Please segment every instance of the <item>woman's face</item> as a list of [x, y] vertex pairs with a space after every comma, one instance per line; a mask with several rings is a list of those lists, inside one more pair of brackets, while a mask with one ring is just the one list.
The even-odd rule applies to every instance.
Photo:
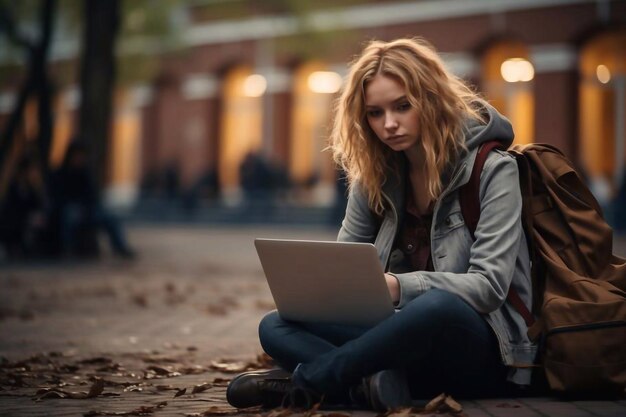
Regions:
[[365, 97], [366, 115], [368, 123], [379, 139], [393, 150], [398, 152], [410, 149], [417, 143], [419, 136], [418, 116], [417, 109], [409, 103], [403, 85], [395, 79], [378, 73], [365, 87]]

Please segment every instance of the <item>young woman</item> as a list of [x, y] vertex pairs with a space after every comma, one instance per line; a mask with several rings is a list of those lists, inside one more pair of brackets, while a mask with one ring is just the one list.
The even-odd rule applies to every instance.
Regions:
[[536, 350], [529, 340], [523, 318], [505, 300], [512, 285], [527, 306], [531, 306], [530, 262], [521, 222], [521, 199], [516, 161], [505, 152], [491, 151], [482, 171], [480, 186], [481, 213], [473, 241], [461, 215], [458, 189], [468, 182], [478, 148], [484, 142], [496, 140], [509, 147], [513, 139], [511, 123], [448, 71], [432, 46], [420, 39], [401, 39], [390, 42], [372, 41], [353, 63], [339, 102], [330, 143], [336, 160], [346, 172], [350, 187], [348, 206], [337, 240], [374, 243], [385, 268], [388, 287], [397, 309], [396, 314], [370, 329], [285, 321], [274, 311], [260, 322], [259, 334], [262, 347], [283, 369], [248, 373], [236, 377], [228, 387], [227, 398], [233, 406], [280, 405], [284, 398], [293, 402], [324, 400], [333, 403], [363, 402], [378, 410], [410, 404], [412, 398], [426, 398], [444, 392], [458, 396], [473, 397], [499, 394], [510, 383], [525, 385], [531, 381], [528, 366], [533, 362]]

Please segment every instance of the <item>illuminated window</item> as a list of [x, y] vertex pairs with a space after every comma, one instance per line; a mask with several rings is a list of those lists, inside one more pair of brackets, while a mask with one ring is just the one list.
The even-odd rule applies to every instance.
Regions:
[[330, 204], [334, 198], [336, 173], [330, 152], [322, 152], [327, 146], [332, 113], [331, 109], [333, 96], [341, 87], [342, 79], [340, 75], [327, 69], [325, 65], [315, 62], [311, 62], [299, 67], [294, 73], [294, 98], [289, 167], [291, 178], [297, 184], [315, 184], [309, 196], [314, 204]]
[[525, 144], [534, 142], [534, 97], [532, 81], [535, 74], [534, 67], [529, 59], [528, 49], [522, 44], [511, 42], [501, 42], [490, 47], [483, 57], [482, 61], [483, 89], [489, 102], [500, 112], [510, 119], [515, 133], [515, 143]]
[[56, 168], [60, 166], [73, 133], [72, 130], [74, 121], [73, 113], [76, 109], [77, 105], [76, 101], [77, 89], [74, 87], [64, 93], [57, 96], [54, 101], [55, 121], [49, 162], [52, 168]]
[[315, 71], [310, 74], [307, 79], [307, 83], [310, 90], [315, 93], [328, 94], [336, 93], [340, 89], [342, 82], [342, 78], [338, 73], [330, 71]]
[[530, 82], [534, 77], [534, 68], [530, 62], [523, 58], [511, 58], [504, 61], [501, 65], [501, 75], [504, 80], [511, 83], [520, 82]]
[[260, 97], [264, 94], [267, 87], [267, 83], [266, 79], [262, 75], [256, 74], [252, 74], [247, 77], [244, 81], [243, 86], [243, 94], [244, 96], [253, 98]]
[[223, 81], [223, 104], [219, 147], [218, 170], [219, 177], [224, 196], [228, 200], [236, 201], [240, 188], [239, 168], [246, 155], [250, 152], [259, 151], [262, 141], [262, 98], [267, 87], [267, 80], [259, 74], [254, 74], [250, 68], [239, 67], [230, 71]]
[[581, 51], [580, 68], [581, 75], [579, 109], [580, 149], [580, 156], [590, 177], [602, 177], [610, 182], [615, 191], [623, 181], [624, 163], [626, 156], [626, 135], [624, 122], [626, 118], [626, 55], [623, 50], [626, 43], [626, 29], [620, 32], [601, 35], [588, 42]]

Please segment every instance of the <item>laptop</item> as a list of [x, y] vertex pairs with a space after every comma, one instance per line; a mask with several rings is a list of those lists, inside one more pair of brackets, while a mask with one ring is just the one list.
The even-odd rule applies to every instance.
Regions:
[[257, 238], [254, 243], [269, 286], [280, 316], [287, 320], [321, 323], [329, 323], [372, 327], [395, 312], [375, 246], [369, 243], [268, 239]]

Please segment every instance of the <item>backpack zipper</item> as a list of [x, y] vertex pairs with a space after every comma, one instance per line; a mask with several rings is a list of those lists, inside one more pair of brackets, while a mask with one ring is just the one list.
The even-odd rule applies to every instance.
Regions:
[[569, 332], [591, 330], [617, 327], [626, 326], [626, 322], [622, 321], [609, 321], [611, 322], [594, 323], [569, 326], [566, 326], [552, 329], [546, 333], [546, 337], [556, 334]]

